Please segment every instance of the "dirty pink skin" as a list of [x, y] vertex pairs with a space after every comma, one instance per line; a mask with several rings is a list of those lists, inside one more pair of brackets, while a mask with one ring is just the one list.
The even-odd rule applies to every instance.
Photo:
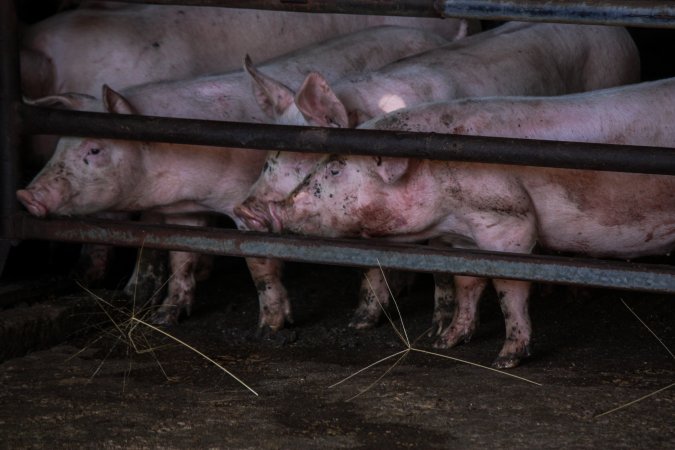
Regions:
[[[263, 152], [143, 142], [96, 139], [62, 138], [54, 156], [28, 187], [16, 193], [29, 211], [36, 216], [89, 214], [101, 211], [156, 211], [166, 215], [174, 223], [184, 223], [184, 213], [217, 212], [233, 217], [232, 206], [241, 202], [260, 172], [265, 156]], [[240, 71], [223, 75], [202, 77], [190, 80], [153, 83], [125, 90], [123, 96], [105, 87], [102, 102], [87, 95], [75, 94], [48, 96], [33, 102], [40, 105], [58, 104], [72, 109], [153, 115], [252, 122], [262, 122], [265, 117], [250, 92], [251, 86], [247, 75]], [[296, 86], [311, 67], [318, 63], [335, 79], [363, 68], [375, 68], [404, 56], [435, 47], [446, 40], [424, 30], [389, 26], [374, 28], [333, 39], [269, 63], [266, 68], [283, 71], [286, 83]], [[261, 310], [260, 325], [276, 330], [292, 319], [287, 293], [281, 282], [281, 263], [276, 260], [249, 257], [247, 262], [259, 294]], [[160, 323], [174, 323], [183, 309], [188, 313], [194, 300], [194, 278], [187, 269], [196, 267], [196, 254], [178, 253], [189, 262], [175, 261], [177, 256], [172, 254], [172, 271], [182, 270], [172, 277], [168, 295], [154, 319]], [[388, 45], [393, 41], [400, 42], [399, 46]]]
[[[320, 236], [382, 238], [409, 243], [438, 237], [457, 247], [530, 254], [535, 244], [552, 250], [577, 253], [597, 257], [628, 258], [669, 253], [675, 246], [675, 177], [669, 176], [390, 158], [327, 156], [287, 201], [270, 204], [270, 220], [276, 232], [287, 231]], [[433, 103], [401, 110], [366, 123], [362, 128], [608, 143], [672, 146], [675, 140], [675, 79], [671, 79], [561, 97], [498, 97]], [[493, 366], [511, 369], [530, 354], [531, 328], [528, 310], [529, 282], [493, 279], [505, 318], [506, 340]], [[478, 300], [488, 281], [478, 277], [455, 276], [456, 309], [451, 323], [443, 332], [435, 345], [443, 349], [470, 339], [478, 324]]]
[[[107, 84], [119, 89], [162, 80], [177, 80], [240, 69], [245, 53], [252, 53], [260, 62], [327, 39], [380, 25], [399, 25], [424, 29], [449, 40], [462, 37], [477, 24], [461, 20], [354, 15], [312, 14], [244, 9], [128, 4], [113, 2], [84, 2], [79, 8], [60, 13], [28, 27], [22, 31], [20, 61], [23, 94], [30, 99], [69, 92], [74, 92], [98, 96], [102, 85]], [[50, 159], [56, 144], [56, 136], [30, 136], [30, 150], [22, 153], [23, 166], [40, 168]], [[83, 277], [92, 282], [103, 278], [109, 256], [100, 246], [84, 245], [83, 259], [93, 264], [83, 266]], [[364, 61], [364, 55], [356, 55], [353, 64], [368, 67], [370, 61]]]
[[[636, 48], [625, 28], [546, 24], [528, 24], [513, 22], [502, 26], [391, 64], [379, 70], [346, 78], [331, 87], [317, 71], [309, 75], [297, 93], [278, 83], [267, 80], [269, 96], [262, 108], [279, 123], [331, 127], [351, 127], [396, 109], [425, 102], [467, 97], [480, 97], [496, 95], [554, 95], [584, 91], [636, 82], [639, 78], [639, 56]], [[322, 155], [286, 152], [270, 152], [261, 175], [244, 203], [235, 210], [247, 227], [258, 230], [269, 230], [267, 203], [283, 199], [300, 184]], [[447, 291], [448, 281], [438, 276], [436, 286], [436, 306], [432, 323], [432, 333], [439, 332], [450, 319], [448, 308], [453, 298]], [[378, 323], [381, 308], [378, 303], [363, 297], [349, 326], [365, 329]], [[384, 290], [376, 295], [386, 304], [388, 300], [388, 291]], [[253, 75], [254, 81], [262, 75]]]

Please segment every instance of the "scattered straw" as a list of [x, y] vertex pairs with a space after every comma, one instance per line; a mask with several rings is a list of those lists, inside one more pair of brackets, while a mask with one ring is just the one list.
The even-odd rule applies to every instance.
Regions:
[[[669, 389], [675, 386], [675, 382], [671, 384], [641, 397], [602, 413], [594, 416], [595, 419], [623, 409]], [[656, 339], [665, 349], [672, 358], [675, 359], [675, 355], [656, 334], [635, 312], [622, 298], [621, 301], [624, 305], [636, 318]]]
[[[260, 395], [230, 371], [210, 357], [184, 341], [144, 320], [147, 315], [151, 313], [151, 308], [143, 308], [137, 312], [136, 297], [137, 282], [134, 287], [133, 302], [131, 312], [115, 306], [77, 281], [78, 286], [94, 298], [97, 304], [112, 324], [112, 336], [117, 339], [106, 356], [93, 373], [92, 378], [98, 374], [107, 358], [121, 341], [127, 344], [127, 354], [132, 348], [135, 354], [151, 353], [160, 370], [167, 380], [171, 380], [154, 351], [167, 346], [165, 345], [153, 347], [144, 331], [148, 331], [168, 338], [183, 347], [195, 353], [231, 377], [256, 396]], [[104, 336], [99, 336], [84, 348], [68, 359], [73, 358], [92, 345], [100, 340]], [[117, 321], [111, 313], [112, 309], [126, 318], [122, 321]], [[175, 271], [158, 289], [153, 296], [157, 294], [169, 281], [176, 273]], [[125, 374], [125, 378], [123, 390], [126, 385], [126, 376], [131, 370], [131, 358], [129, 358], [129, 366]], [[136, 264], [136, 274], [138, 274], [140, 261], [140, 255]], [[142, 245], [140, 251], [142, 253]]]
[[396, 334], [401, 340], [405, 348], [381, 359], [355, 372], [338, 382], [328, 387], [333, 388], [362, 373], [373, 367], [398, 356], [400, 357], [381, 375], [373, 382], [354, 396], [350, 397], [347, 401], [352, 400], [368, 391], [373, 387], [389, 373], [411, 352], [417, 352], [423, 354], [431, 355], [484, 369], [514, 378], [534, 385], [541, 386], [541, 384], [519, 376], [500, 370], [462, 359], [418, 348], [413, 345], [429, 331], [427, 329], [411, 343], [408, 336], [401, 313], [394, 295], [387, 280], [378, 258], [377, 263], [379, 267], [390, 295], [395, 306], [401, 326], [400, 331], [378, 297], [376, 292], [367, 276], [366, 279], [377, 302]]

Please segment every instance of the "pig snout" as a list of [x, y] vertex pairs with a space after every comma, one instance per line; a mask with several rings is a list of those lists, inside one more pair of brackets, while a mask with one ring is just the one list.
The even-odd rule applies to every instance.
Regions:
[[25, 189], [18, 190], [16, 194], [18, 199], [33, 216], [40, 217], [44, 217], [55, 210], [62, 203], [63, 197], [63, 192], [66, 186], [63, 186], [64, 189], [59, 189], [42, 186], [29, 187]]
[[241, 219], [248, 229], [258, 231], [270, 231], [279, 232], [281, 227], [278, 218], [273, 211], [273, 204], [250, 201], [247, 201], [235, 207], [234, 210], [235, 215]]
[[17, 191], [17, 196], [18, 200], [22, 203], [29, 212], [31, 214], [38, 217], [45, 217], [48, 211], [47, 208], [32, 191], [23, 189]]

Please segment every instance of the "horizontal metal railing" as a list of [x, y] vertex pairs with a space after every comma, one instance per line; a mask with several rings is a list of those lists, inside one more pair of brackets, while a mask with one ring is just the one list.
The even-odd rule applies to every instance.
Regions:
[[[455, 273], [675, 293], [675, 270], [672, 266], [532, 255], [520, 255], [435, 248], [368, 241], [341, 241], [244, 233], [238, 231], [171, 227], [64, 219], [41, 220], [17, 212], [14, 191], [16, 187], [18, 132], [29, 134], [43, 133], [166, 141], [207, 145], [223, 145], [249, 148], [323, 152], [344, 152], [406, 156], [621, 171], [673, 174], [675, 162], [672, 149], [522, 140], [358, 130], [340, 130], [129, 116], [51, 110], [20, 104], [16, 40], [9, 35], [16, 33], [16, 16], [10, 1], [0, 1], [0, 94], [1, 180], [0, 211], [1, 224], [0, 244], [10, 239], [40, 239], [154, 247], [241, 256], [265, 256], [302, 261], [372, 267], [378, 259], [383, 266], [407, 270]], [[137, 2], [150, 3], [241, 7], [312, 12], [361, 13], [438, 17], [442, 15], [503, 19], [605, 23], [626, 25], [674, 27], [675, 2], [623, 1], [595, 2], [590, 15], [587, 2], [545, 1], [502, 2], [498, 1], [339, 1], [184, 1]], [[468, 5], [483, 5], [483, 11], [456, 13]], [[543, 7], [565, 9], [562, 19]], [[511, 7], [513, 17], [501, 15]], [[512, 5], [525, 5], [521, 12]], [[610, 16], [607, 9], [617, 9]]]
[[169, 142], [188, 144], [235, 147], [241, 148], [374, 155], [526, 165], [675, 175], [675, 149], [671, 148], [498, 138], [446, 134], [273, 125], [127, 115], [116, 115], [112, 121], [110, 114], [60, 110], [24, 105], [20, 109], [24, 131], [33, 134], [60, 134], [76, 136]]
[[173, 5], [215, 6], [301, 12], [387, 15], [429, 17], [459, 17], [490, 20], [508, 20], [558, 22], [586, 24], [599, 24], [646, 27], [675, 28], [675, 1], [641, 0], [601, 0], [595, 1], [573, 0], [277, 0], [273, 1], [267, 0], [120, 0], [132, 3], [147, 3]]
[[451, 249], [441, 249], [427, 246], [348, 239], [323, 239], [300, 236], [280, 236], [233, 230], [163, 225], [147, 225], [140, 227], [135, 224], [89, 219], [38, 219], [25, 214], [17, 214], [15, 220], [16, 236], [21, 239], [41, 239], [71, 242], [91, 242], [117, 245], [194, 251], [235, 256], [274, 257], [295, 261], [366, 267], [377, 266], [378, 262], [384, 267], [423, 272], [450, 272], [458, 274], [519, 279], [658, 292], [675, 293], [675, 267], [665, 265], [632, 263], [552, 256], [530, 255]]

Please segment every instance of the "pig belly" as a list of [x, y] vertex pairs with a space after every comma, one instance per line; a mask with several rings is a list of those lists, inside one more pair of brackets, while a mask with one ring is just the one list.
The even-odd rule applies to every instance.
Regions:
[[538, 241], [547, 248], [559, 251], [568, 251], [598, 257], [614, 257], [627, 258], [668, 253], [675, 245], [675, 177], [594, 172], [576, 175], [578, 184], [565, 189], [552, 185], [529, 192], [534, 201], [538, 225]]

